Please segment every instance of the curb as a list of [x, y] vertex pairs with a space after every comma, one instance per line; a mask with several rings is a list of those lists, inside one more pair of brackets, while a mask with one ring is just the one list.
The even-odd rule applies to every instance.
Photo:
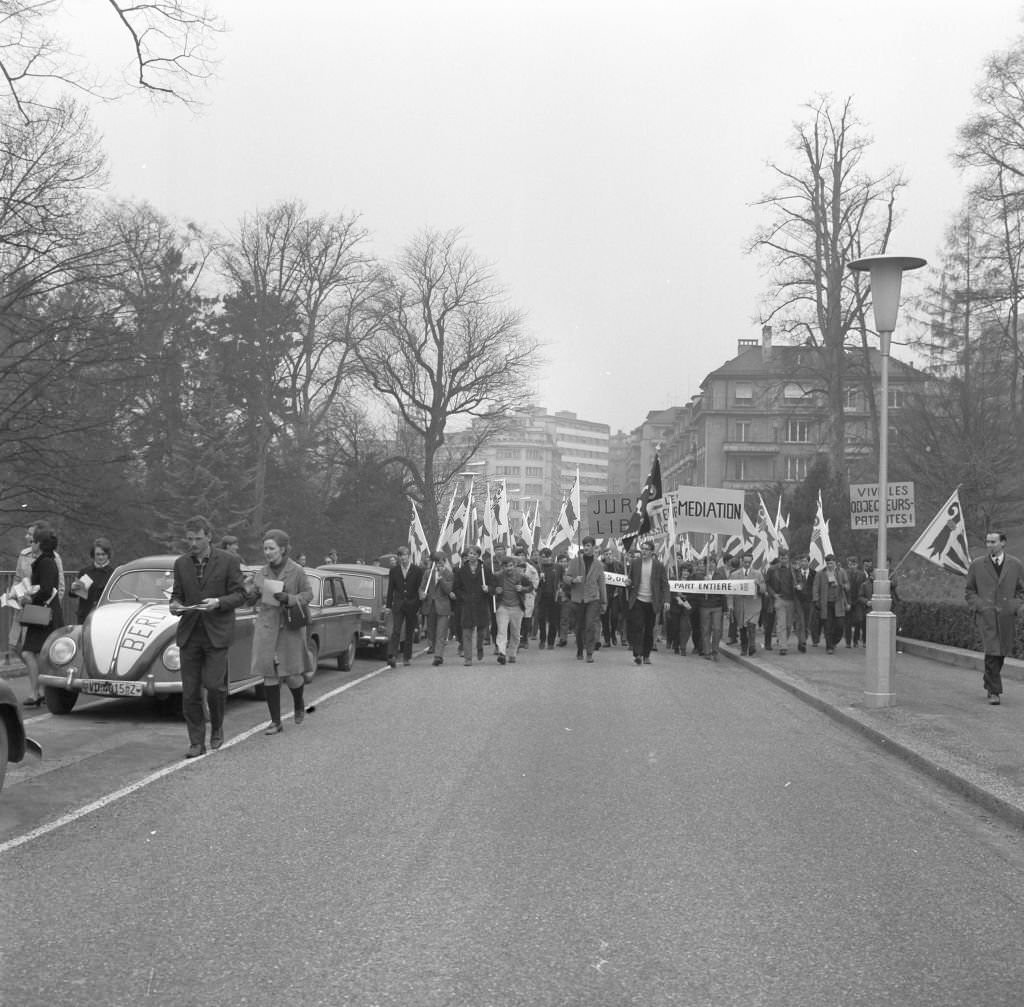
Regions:
[[1012, 800], [1001, 798], [985, 785], [925, 754], [905, 742], [897, 740], [874, 725], [853, 709], [843, 709], [796, 678], [759, 665], [722, 647], [721, 652], [736, 664], [780, 686], [804, 702], [827, 715], [836, 722], [853, 729], [882, 748], [895, 754], [956, 793], [967, 798], [1015, 828], [1024, 830], [1024, 807]]

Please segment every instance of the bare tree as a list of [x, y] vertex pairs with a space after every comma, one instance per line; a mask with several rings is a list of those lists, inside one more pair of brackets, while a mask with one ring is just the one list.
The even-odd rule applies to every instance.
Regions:
[[[376, 305], [375, 332], [357, 347], [367, 385], [393, 409], [404, 433], [413, 435], [417, 451], [407, 451], [396, 458], [406, 470], [410, 493], [424, 503], [423, 520], [428, 537], [436, 538], [438, 502], [449, 481], [514, 410], [530, 403], [530, 380], [539, 362], [536, 341], [524, 332], [522, 313], [509, 305], [506, 293], [499, 287], [489, 266], [481, 262], [462, 241], [461, 232], [426, 230], [408, 244], [400, 255]], [[452, 421], [471, 424], [466, 446], [452, 457], [442, 451]]]
[[[7, 106], [25, 123], [46, 113], [55, 105], [58, 95], [67, 88], [109, 99], [129, 88], [143, 91], [154, 97], [192, 102], [194, 86], [212, 75], [211, 39], [224, 28], [202, 0], [154, 0], [132, 4], [121, 0], [105, 0], [110, 34], [119, 35], [133, 71], [119, 86], [107, 81], [98, 69], [97, 60], [73, 54], [76, 47], [59, 33], [60, 0], [0, 0], [0, 110]], [[99, 16], [92, 27], [103, 26]]]
[[[828, 404], [829, 426], [827, 438], [833, 478], [846, 481], [846, 433], [844, 399], [851, 342], [862, 349], [864, 362], [868, 365], [867, 338], [869, 331], [864, 311], [867, 291], [846, 265], [858, 257], [885, 252], [894, 225], [896, 201], [905, 181], [896, 168], [872, 175], [865, 162], [872, 143], [854, 115], [850, 98], [837, 107], [824, 95], [807, 106], [809, 118], [795, 124], [791, 143], [796, 153], [796, 165], [768, 164], [779, 181], [775, 189], [753, 204], [766, 209], [769, 221], [757, 231], [750, 247], [765, 262], [771, 282], [764, 319], [774, 321], [795, 341], [821, 350], [814, 357], [824, 363], [815, 377]], [[872, 369], [869, 364], [857, 377], [870, 388]]]

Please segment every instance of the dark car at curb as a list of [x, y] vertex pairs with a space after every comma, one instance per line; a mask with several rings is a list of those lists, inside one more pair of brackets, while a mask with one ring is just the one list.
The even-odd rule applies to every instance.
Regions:
[[385, 650], [391, 633], [390, 619], [383, 614], [387, 596], [389, 569], [382, 566], [362, 564], [324, 564], [317, 569], [340, 576], [344, 582], [349, 599], [360, 609], [360, 647], [379, 653]]
[[2, 791], [8, 764], [21, 762], [27, 757], [40, 758], [42, 753], [39, 745], [27, 736], [20, 704], [12, 688], [6, 681], [0, 679], [0, 789]]

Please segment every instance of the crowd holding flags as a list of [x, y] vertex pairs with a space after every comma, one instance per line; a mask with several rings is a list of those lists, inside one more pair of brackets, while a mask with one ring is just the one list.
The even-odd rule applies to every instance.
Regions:
[[[744, 552], [752, 552], [756, 568], [764, 568], [788, 546], [785, 531], [789, 526], [789, 516], [783, 514], [780, 496], [774, 521], [759, 492], [756, 522], [743, 508], [741, 533], [728, 537], [719, 551], [718, 536], [709, 536], [700, 549], [696, 549], [687, 530], [677, 534], [672, 494], [662, 494], [660, 457], [656, 454], [622, 540], [605, 542], [606, 548], [629, 550], [638, 538], [652, 533], [651, 506], [655, 501], [662, 505], [659, 529], [664, 560], [670, 567], [679, 562], [696, 562], [715, 554], [734, 556]], [[472, 541], [486, 551], [514, 542], [509, 520], [509, 505], [506, 480], [487, 484], [483, 520], [479, 520], [473, 498], [473, 479], [465, 493], [455, 488], [439, 535], [438, 548], [450, 552], [460, 552]], [[906, 554], [914, 554], [949, 572], [965, 576], [972, 563], [958, 486]], [[580, 475], [579, 470], [546, 539], [539, 535], [540, 500], [535, 502], [531, 516], [528, 501], [522, 501], [520, 534], [514, 537], [527, 547], [545, 546], [555, 551], [576, 552], [581, 531]], [[822, 569], [833, 549], [819, 489], [808, 552], [810, 570]], [[422, 562], [429, 553], [429, 546], [415, 501], [410, 500], [412, 513], [407, 537], [414, 562]]]

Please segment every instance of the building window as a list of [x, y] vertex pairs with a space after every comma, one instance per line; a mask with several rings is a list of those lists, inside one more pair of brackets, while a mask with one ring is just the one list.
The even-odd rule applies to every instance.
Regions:
[[805, 391], [801, 385], [794, 383], [787, 383], [784, 387], [784, 398], [788, 400], [801, 399], [805, 398]]
[[496, 475], [501, 476], [520, 476], [521, 471], [519, 466], [509, 466], [496, 466]]
[[785, 477], [786, 481], [802, 481], [807, 478], [809, 466], [809, 457], [802, 455], [798, 456], [786, 456], [786, 473]]
[[749, 402], [753, 401], [753, 387], [751, 382], [736, 382], [734, 386], [734, 397], [736, 401]]
[[750, 421], [739, 421], [735, 424], [736, 436], [736, 440], [740, 442], [746, 442], [750, 440], [750, 429], [751, 425]]
[[747, 460], [743, 458], [734, 458], [734, 479], [738, 481], [745, 481], [748, 477], [748, 467]]
[[504, 448], [500, 447], [496, 449], [496, 458], [520, 458], [520, 449], [516, 448]]
[[854, 386], [849, 386], [844, 389], [844, 409], [850, 411], [860, 411], [860, 390]]
[[528, 495], [533, 496], [541, 496], [543, 492], [543, 486], [540, 484], [527, 483], [524, 488], [524, 492]]
[[888, 404], [890, 409], [904, 408], [904, 389], [900, 387], [890, 387], [888, 390]]
[[536, 467], [526, 466], [525, 471], [525, 477], [543, 478], [543, 467]]
[[808, 443], [810, 440], [810, 422], [805, 420], [788, 420], [786, 428], [786, 435], [785, 439], [787, 443]]
[[527, 460], [535, 461], [538, 460], [543, 460], [543, 451], [540, 449], [526, 449], [525, 456]]

